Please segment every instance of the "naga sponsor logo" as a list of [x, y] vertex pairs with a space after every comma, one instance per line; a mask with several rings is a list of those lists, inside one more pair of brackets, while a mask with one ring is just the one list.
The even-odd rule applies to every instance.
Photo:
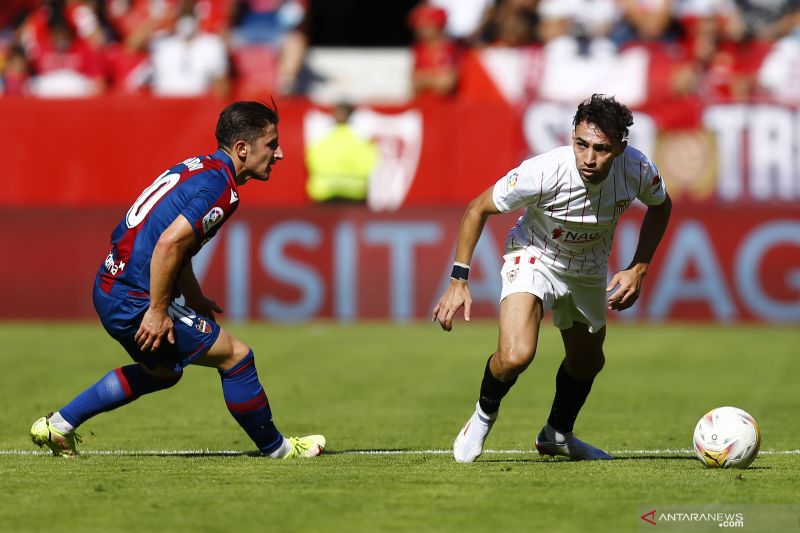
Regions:
[[219, 207], [213, 207], [202, 219], [203, 230], [205, 234], [212, 228], [222, 221], [224, 215], [224, 211]]
[[114, 276], [116, 276], [118, 272], [122, 272], [126, 266], [125, 262], [121, 261], [117, 264], [114, 259], [113, 250], [107, 256], [104, 262], [104, 268]]
[[594, 242], [606, 236], [607, 230], [595, 231], [576, 231], [566, 230], [560, 227], [554, 229], [552, 232], [552, 239], [557, 240], [563, 236], [562, 242], [572, 244], [578, 244]]

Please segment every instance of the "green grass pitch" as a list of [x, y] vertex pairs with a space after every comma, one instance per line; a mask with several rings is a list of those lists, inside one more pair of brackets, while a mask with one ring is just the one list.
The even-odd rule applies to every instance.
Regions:
[[[688, 513], [707, 505], [795, 506], [800, 500], [800, 425], [797, 421], [800, 331], [795, 327], [610, 324], [606, 346], [607, 363], [576, 425], [576, 435], [617, 455], [618, 461], [576, 462], [538, 457], [532, 443], [550, 408], [555, 372], [563, 353], [557, 331], [548, 323], [542, 331], [537, 358], [506, 399], [484, 454], [475, 464], [456, 464], [447, 450], [474, 406], [485, 360], [497, 344], [494, 322], [459, 323], [449, 335], [430, 324], [392, 325], [387, 323], [275, 325], [230, 325], [230, 329], [254, 348], [261, 380], [267, 390], [278, 427], [287, 435], [321, 432], [328, 436], [328, 453], [315, 460], [277, 461], [231, 452], [252, 450], [251, 444], [224, 407], [216, 370], [191, 367], [179, 385], [88, 421], [80, 430], [86, 439], [82, 458], [71, 460], [47, 456], [29, 443], [28, 430], [34, 419], [62, 405], [109, 370], [130, 361], [98, 324], [7, 323], [0, 325], [0, 358], [3, 370], [0, 392], [0, 526], [5, 531], [551, 531], [644, 531], [639, 515], [653, 507], [682, 506]], [[694, 424], [708, 409], [731, 404], [749, 411], [760, 423], [763, 436], [762, 453], [747, 470], [706, 470], [689, 451]], [[800, 532], [800, 511], [787, 530]], [[397, 449], [404, 453], [356, 453]], [[751, 521], [742, 531], [759, 531]]]

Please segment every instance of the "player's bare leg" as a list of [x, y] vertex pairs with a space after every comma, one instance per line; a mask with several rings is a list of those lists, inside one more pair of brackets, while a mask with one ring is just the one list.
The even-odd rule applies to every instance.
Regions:
[[539, 327], [543, 313], [542, 302], [538, 297], [528, 293], [513, 293], [502, 300], [500, 307], [500, 325], [498, 349], [488, 360], [484, 373], [479, 399], [474, 412], [464, 425], [454, 441], [454, 458], [459, 462], [473, 462], [481, 455], [484, 443], [498, 415], [500, 402], [514, 384], [517, 378], [530, 364], [534, 359], [538, 340]]
[[575, 421], [590, 391], [595, 376], [602, 370], [605, 360], [603, 350], [603, 344], [605, 336], [605, 327], [594, 333], [589, 333], [587, 325], [576, 323], [572, 328], [561, 331], [566, 355], [556, 377], [556, 393], [548, 421], [537, 437], [536, 446], [541, 455], [560, 455], [582, 460], [599, 459], [613, 459], [605, 452], [577, 439], [572, 432]]
[[274, 425], [271, 411], [266, 394], [259, 381], [252, 350], [240, 340], [221, 329], [219, 336], [210, 350], [194, 363], [199, 365], [217, 368], [221, 377], [224, 398], [231, 414], [250, 437], [262, 453], [274, 458], [314, 457], [322, 453], [326, 444], [325, 438], [320, 435], [284, 438]]

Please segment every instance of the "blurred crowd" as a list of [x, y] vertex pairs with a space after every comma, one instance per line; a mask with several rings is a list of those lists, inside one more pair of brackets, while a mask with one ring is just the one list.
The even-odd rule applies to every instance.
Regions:
[[[647, 49], [652, 93], [665, 97], [695, 96], [739, 100], [763, 96], [791, 103], [800, 103], [800, 0], [420, 0], [405, 19], [414, 63], [410, 84], [419, 98], [451, 98], [458, 95], [462, 60], [467, 52], [489, 47], [533, 50], [563, 66], [576, 61], [610, 61], [632, 47]], [[310, 0], [4, 0], [0, 9], [0, 89], [5, 95], [82, 96], [114, 92], [146, 92], [161, 96], [228, 95], [234, 88], [241, 97], [267, 90], [281, 95], [303, 94], [306, 89], [305, 58], [312, 40], [309, 25]]]
[[414, 87], [418, 93], [454, 94], [458, 89], [458, 60], [463, 50], [487, 47], [509, 47], [535, 50], [542, 64], [557, 65], [559, 69], [575, 65], [567, 82], [580, 83], [581, 67], [594, 64], [608, 65], [631, 47], [647, 50], [649, 61], [649, 90], [651, 100], [692, 96], [710, 100], [742, 100], [763, 97], [794, 104], [800, 103], [800, 0], [427, 0], [413, 12], [410, 21], [415, 30], [415, 64]]
[[[147, 92], [160, 96], [195, 96], [208, 94], [227, 95], [238, 76], [245, 76], [253, 82], [267, 84], [250, 90], [265, 89], [282, 94], [300, 92], [299, 77], [308, 44], [306, 0], [3, 0], [0, 10], [0, 71], [2, 75], [2, 92], [7, 95], [68, 96], [91, 96], [110, 92], [121, 93]], [[258, 72], [250, 77], [250, 70]]]

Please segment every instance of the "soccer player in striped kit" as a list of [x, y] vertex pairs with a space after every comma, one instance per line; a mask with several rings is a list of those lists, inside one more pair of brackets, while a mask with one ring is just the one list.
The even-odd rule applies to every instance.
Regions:
[[[535, 443], [540, 454], [567, 456], [574, 459], [613, 459], [609, 454], [578, 439], [573, 434], [574, 423], [604, 362], [606, 309], [624, 310], [636, 302], [651, 260], [668, 224], [672, 204], [657, 169], [646, 155], [627, 144], [628, 128], [634, 123], [629, 109], [609, 96], [596, 94], [579, 105], [573, 120], [572, 146], [561, 147], [524, 161], [470, 203], [461, 221], [451, 282], [433, 310], [433, 319], [450, 332], [454, 316], [463, 305], [465, 319], [470, 320], [469, 263], [488, 216], [526, 208], [508, 236], [503, 264], [498, 348], [487, 361], [476, 408], [455, 439], [453, 453], [457, 462], [474, 462], [482, 453], [484, 443], [498, 415], [500, 402], [535, 357], [541, 320], [545, 312], [551, 309], [554, 323], [561, 333], [566, 354], [556, 376], [556, 391], [550, 414]], [[647, 205], [635, 254], [628, 268], [615, 274], [607, 284], [607, 262], [617, 221], [635, 198]]]
[[[192, 270], [191, 258], [214, 236], [239, 206], [239, 188], [251, 180], [268, 181], [273, 167], [283, 156], [277, 128], [279, 119], [274, 108], [258, 102], [235, 102], [221, 111], [216, 128], [217, 151], [210, 155], [189, 158], [161, 174], [136, 200], [111, 235], [111, 247], [95, 278], [93, 301], [103, 326], [126, 350], [135, 363], [112, 370], [56, 412], [36, 420], [30, 431], [34, 444], [49, 447], [55, 456], [77, 456], [77, 427], [95, 415], [121, 407], [143, 395], [172, 387], [179, 381], [187, 364], [216, 368], [220, 374], [224, 400], [230, 412], [263, 455], [275, 458], [314, 457], [323, 452], [326, 439], [320, 435], [284, 438], [274, 425], [268, 400], [257, 374], [252, 349], [218, 325], [214, 314], [223, 310], [204, 295]], [[182, 294], [185, 306], [174, 301]]]

